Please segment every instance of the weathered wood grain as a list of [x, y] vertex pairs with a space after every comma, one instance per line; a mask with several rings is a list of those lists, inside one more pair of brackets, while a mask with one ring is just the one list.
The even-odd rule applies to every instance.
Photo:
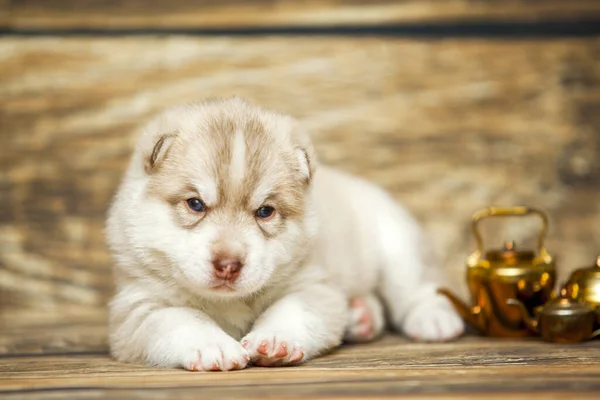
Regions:
[[[600, 392], [600, 341], [594, 341], [572, 346], [548, 344], [535, 340], [503, 341], [466, 337], [455, 343], [437, 344], [422, 344], [409, 342], [397, 336], [390, 335], [377, 342], [365, 345], [345, 346], [326, 356], [310, 361], [300, 367], [278, 368], [254, 368], [228, 373], [194, 373], [173, 369], [162, 369], [117, 363], [105, 354], [59, 354], [40, 356], [0, 356], [0, 396], [5, 399], [25, 395], [29, 398], [47, 398], [53, 396], [120, 398], [136, 398], [150, 395], [157, 398], [171, 397], [248, 398], [363, 398], [367, 396], [386, 398], [393, 395], [429, 395], [436, 398], [479, 398], [483, 395], [501, 393], [519, 398], [536, 395], [553, 397], [568, 394], [568, 398], [590, 398], [591, 394]], [[79, 330], [77, 320], [70, 316], [54, 314], [64, 322], [73, 321], [72, 331]], [[45, 322], [48, 329], [57, 329], [48, 316]], [[4, 333], [0, 333], [0, 340], [4, 339]]]
[[[7, 394], [5, 398], [10, 399], [24, 398], [29, 399], [55, 399], [59, 396], [81, 399], [94, 398], [113, 399], [137, 399], [152, 396], [156, 398], [169, 398], [175, 393], [178, 399], [219, 398], [229, 399], [233, 398], [256, 399], [270, 398], [281, 399], [281, 389], [276, 386], [260, 394], [245, 396], [241, 393], [244, 389], [221, 391], [221, 395], [215, 395], [215, 390], [192, 389], [157, 391], [156, 389], [140, 390], [69, 390], [68, 393], [38, 392], [24, 394], [20, 393]], [[419, 399], [423, 400], [432, 399], [456, 400], [475, 399], [505, 399], [507, 394], [492, 394], [479, 392], [466, 394], [462, 393], [457, 395], [453, 394], [399, 394], [385, 395], [381, 394], [369, 395], [357, 395], [353, 392], [342, 395], [330, 395], [311, 394], [307, 396], [301, 396], [295, 394], [283, 395], [286, 400], [304, 400], [308, 399], [331, 400], [349, 400], [368, 399], [372, 400], [391, 399]], [[594, 392], [574, 394], [565, 390], [564, 392], [536, 392], [535, 394], [546, 400], [562, 400], [566, 398], [571, 400], [590, 399], [597, 399], [598, 394]], [[518, 394], [510, 393], [510, 400], [531, 400], [531, 394]], [[299, 390], [295, 391], [289, 385], [285, 387], [292, 393], [303, 392], [306, 388], [299, 385]], [[235, 397], [231, 397], [233, 392], [237, 392]]]
[[[387, 188], [424, 222], [449, 273], [449, 285], [458, 287], [464, 295], [463, 259], [473, 249], [468, 224], [473, 211], [489, 205], [533, 205], [548, 211], [551, 221], [548, 249], [559, 256], [559, 276], [563, 280], [573, 268], [591, 263], [600, 249], [600, 161], [600, 39], [502, 41], [468, 40], [414, 41], [386, 38], [249, 38], [140, 37], [136, 38], [3, 38], [0, 44], [0, 309], [21, 306], [52, 308], [67, 304], [95, 307], [107, 301], [111, 288], [110, 260], [103, 239], [104, 214], [128, 160], [134, 128], [162, 108], [180, 102], [207, 97], [238, 94], [302, 119], [312, 132], [322, 161], [373, 180]], [[489, 246], [498, 246], [502, 239], [514, 238], [529, 244], [538, 227], [536, 220], [483, 223]]]
[[141, 29], [170, 28], [176, 29], [195, 28], [220, 28], [359, 25], [368, 25], [402, 23], [428, 23], [495, 20], [516, 21], [573, 20], [600, 16], [600, 6], [596, 0], [495, 0], [491, 1], [465, 0], [407, 0], [401, 1], [379, 0], [375, 1], [329, 0], [324, 1], [308, 0], [297, 1], [263, 0], [249, 2], [236, 0], [210, 1], [173, 0], [166, 2], [160, 0], [140, 1], [125, 1], [113, 0], [100, 2], [72, 0], [11, 0], [10, 27], [17, 29], [52, 29], [56, 28], [83, 29], [112, 29], [135, 28]]
[[9, 21], [10, 1], [12, 0], [0, 0], [0, 28], [8, 27], [9, 25]]
[[106, 353], [108, 349], [108, 341], [107, 312], [105, 308], [99, 307], [93, 309], [83, 306], [69, 305], [56, 312], [50, 312], [46, 310], [26, 309], [5, 309], [0, 312], [0, 357], [13, 354], [30, 355], [88, 353]]

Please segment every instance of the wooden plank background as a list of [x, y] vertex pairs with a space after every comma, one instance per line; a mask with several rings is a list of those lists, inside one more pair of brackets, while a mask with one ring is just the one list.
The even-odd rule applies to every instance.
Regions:
[[368, 1], [346, 0], [204, 0], [200, 1], [180, 0], [165, 1], [161, 0], [106, 0], [102, 1], [84, 0], [1, 0], [10, 3], [10, 17], [7, 22], [7, 26], [14, 29], [64, 28], [94, 28], [107, 29], [130, 28], [146, 29], [167, 28], [221, 28], [311, 26], [360, 25], [406, 23], [426, 23], [503, 20], [510, 21], [575, 20], [600, 15], [597, 0], [399, 0], [380, 0]]
[[[600, 248], [600, 160], [600, 41], [599, 37], [518, 39], [445, 38], [431, 39], [373, 36], [145, 36], [126, 37], [2, 36], [0, 44], [0, 309], [23, 307], [50, 310], [69, 303], [92, 309], [104, 306], [111, 289], [110, 261], [102, 236], [105, 211], [127, 162], [134, 128], [166, 105], [205, 97], [238, 94], [300, 118], [311, 129], [322, 160], [375, 181], [387, 188], [424, 222], [449, 273], [451, 285], [465, 295], [463, 259], [473, 249], [468, 226], [471, 213], [487, 205], [535, 205], [547, 211], [552, 219], [548, 248], [559, 256], [560, 277], [564, 279], [573, 268], [592, 263]], [[355, 2], [253, 2], [258, 17], [252, 21], [252, 13], [240, 12], [230, 24], [272, 25], [388, 21], [386, 17], [418, 21], [504, 17], [536, 20], [540, 16], [579, 16], [600, 11], [599, 2], [575, 1], [442, 2], [417, 0], [360, 5]], [[46, 1], [12, 1], [7, 17], [11, 26], [47, 28], [73, 26], [70, 21], [100, 26], [110, 19], [132, 27], [155, 25], [151, 11], [164, 13], [156, 1], [142, 11], [137, 22], [114, 17], [117, 2], [102, 2], [102, 7], [91, 8], [90, 2]], [[505, 238], [532, 239], [537, 223], [512, 221], [505, 230], [489, 223], [487, 233], [495, 247]], [[215, 15], [227, 15], [240, 4], [229, 0], [221, 6], [209, 1], [194, 3], [211, 22], [189, 17], [190, 26], [231, 26]], [[191, 2], [173, 1], [169, 9], [189, 11]], [[395, 9], [369, 21], [369, 14], [386, 7]], [[135, 1], [119, 15], [133, 16]]]

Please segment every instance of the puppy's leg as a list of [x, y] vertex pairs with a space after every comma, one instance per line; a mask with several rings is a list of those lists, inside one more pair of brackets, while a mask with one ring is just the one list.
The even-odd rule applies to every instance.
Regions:
[[359, 297], [351, 299], [349, 305], [349, 322], [344, 337], [345, 342], [367, 342], [372, 340], [381, 335], [384, 329], [385, 322], [383, 306], [378, 298], [374, 294], [370, 294], [364, 297]]
[[247, 349], [252, 361], [256, 364], [262, 366], [277, 366], [302, 362], [320, 354], [340, 344], [347, 321], [347, 300], [341, 291], [323, 284], [315, 284], [299, 291], [288, 294], [277, 301], [259, 317], [252, 330], [242, 341], [243, 346]]
[[407, 212], [391, 205], [386, 214], [380, 218], [378, 222], [381, 234], [382, 272], [380, 291], [388, 306], [392, 324], [412, 339], [427, 341], [442, 341], [454, 338], [463, 333], [464, 323], [447, 299], [435, 293], [439, 285], [443, 280], [443, 271], [439, 268], [433, 249], [416, 221]]
[[[224, 370], [243, 369], [249, 361], [248, 353], [239, 343], [224, 332], [218, 325], [202, 312], [189, 308], [179, 307], [157, 308], [151, 305], [139, 303], [124, 314], [119, 312], [124, 309], [113, 304], [111, 312], [111, 352], [118, 360], [167, 367], [180, 367], [194, 371]], [[122, 309], [114, 312], [114, 307]]]

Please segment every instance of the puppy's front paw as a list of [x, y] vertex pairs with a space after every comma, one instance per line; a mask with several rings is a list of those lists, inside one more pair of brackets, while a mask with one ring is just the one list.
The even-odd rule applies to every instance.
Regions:
[[302, 347], [295, 340], [280, 333], [256, 332], [252, 332], [243, 339], [241, 343], [248, 352], [252, 362], [257, 365], [266, 367], [271, 366], [280, 366], [301, 363], [304, 359], [305, 353]]
[[405, 320], [402, 327], [405, 334], [409, 337], [415, 340], [435, 342], [451, 340], [461, 335], [464, 330], [464, 323], [460, 317], [453, 308], [446, 298], [436, 295], [435, 297], [426, 300], [418, 304], [414, 309], [410, 311]]
[[204, 340], [197, 344], [183, 363], [184, 368], [193, 371], [224, 371], [242, 369], [246, 367], [250, 359], [247, 351], [236, 341], [225, 334], [221, 334]]

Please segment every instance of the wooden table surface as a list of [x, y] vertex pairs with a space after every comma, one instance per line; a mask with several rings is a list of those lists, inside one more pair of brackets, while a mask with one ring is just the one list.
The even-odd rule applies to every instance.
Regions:
[[544, 398], [600, 398], [600, 340], [574, 345], [554, 345], [535, 340], [493, 340], [470, 335], [454, 343], [436, 344], [413, 343], [391, 334], [372, 344], [345, 346], [324, 357], [313, 360], [301, 366], [284, 368], [249, 368], [243, 371], [208, 373], [196, 373], [173, 369], [162, 369], [122, 364], [111, 359], [107, 352], [105, 314], [102, 309], [94, 313], [86, 309], [69, 308], [56, 312], [5, 312], [0, 315], [0, 398], [7, 400], [21, 398], [49, 399], [60, 398], [197, 398], [308, 398], [312, 399], [409, 397], [450, 399], [507, 397], [529, 399], [534, 395]]

